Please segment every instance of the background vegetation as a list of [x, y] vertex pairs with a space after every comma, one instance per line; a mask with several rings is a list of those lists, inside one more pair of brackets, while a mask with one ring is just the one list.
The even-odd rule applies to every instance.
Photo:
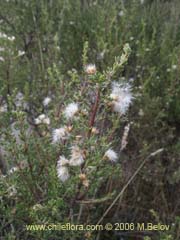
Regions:
[[[9, 240], [16, 239], [104, 239], [130, 239], [177, 240], [180, 236], [179, 228], [180, 218], [180, 194], [179, 190], [180, 172], [179, 158], [180, 153], [179, 130], [178, 126], [180, 119], [180, 89], [179, 85], [180, 67], [180, 0], [126, 0], [38, 0], [0, 0], [0, 140], [1, 144], [0, 151], [0, 238]], [[108, 92], [109, 85], [111, 80], [129, 82], [133, 85], [134, 101], [126, 117], [118, 120], [111, 112], [107, 124], [103, 125], [106, 134], [100, 143], [101, 148], [94, 152], [93, 163], [89, 160], [91, 166], [97, 167], [108, 142], [109, 132], [105, 130], [111, 125], [115, 128], [113, 135], [113, 146], [120, 155], [118, 164], [100, 164], [100, 170], [92, 173], [89, 191], [78, 200], [76, 195], [79, 182], [75, 169], [71, 170], [73, 177], [63, 184], [58, 178], [56, 171], [57, 160], [60, 154], [68, 153], [66, 146], [52, 146], [51, 135], [52, 129], [65, 124], [65, 119], [61, 118], [60, 113], [62, 107], [73, 101], [79, 101], [82, 106], [88, 106], [89, 115], [91, 108], [91, 98], [94, 93], [98, 83], [104, 94]], [[83, 232], [31, 231], [25, 229], [26, 224], [38, 224], [67, 222], [96, 224], [143, 160], [152, 153], [162, 148], [163, 152], [149, 159], [123, 194], [113, 206], [105, 217], [102, 222], [148, 222], [168, 224], [172, 226], [170, 231], [145, 233], [134, 232], [94, 232], [89, 235]], [[128, 42], [130, 46], [131, 53], [125, 66], [117, 70], [111, 79], [107, 79], [108, 69], [113, 66], [116, 57], [121, 56], [123, 52], [123, 47]], [[120, 153], [119, 149], [124, 127], [130, 121], [131, 126], [126, 149]], [[88, 80], [84, 72], [85, 63], [96, 63], [98, 74]], [[51, 119], [51, 124], [38, 126], [34, 123], [34, 119], [43, 112]], [[73, 124], [77, 134], [81, 130], [86, 131], [86, 124], [86, 120], [81, 119]], [[98, 142], [93, 135], [82, 146], [87, 149], [91, 146], [96, 147]], [[79, 94], [79, 86], [89, 80], [88, 91], [83, 95]], [[46, 96], [50, 96], [52, 100], [47, 109], [42, 103]], [[93, 202], [84, 204], [80, 201], [89, 199]], [[12, 167], [19, 167], [18, 171], [12, 172]], [[103, 115], [103, 110], [99, 109], [99, 116]], [[102, 108], [108, 99], [104, 98]], [[99, 117], [97, 126], [102, 123]], [[70, 207], [74, 212], [69, 213]]]

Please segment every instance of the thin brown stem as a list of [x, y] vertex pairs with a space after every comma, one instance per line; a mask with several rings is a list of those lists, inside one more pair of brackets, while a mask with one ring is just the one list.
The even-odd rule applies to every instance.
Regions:
[[102, 221], [104, 218], [109, 212], [116, 203], [120, 197], [122, 197], [125, 191], [136, 176], [143, 167], [149, 158], [153, 157], [158, 154], [162, 152], [164, 150], [162, 149], [158, 149], [158, 150], [152, 153], [146, 158], [145, 158], [134, 173], [129, 179], [127, 183], [124, 186], [120, 192], [111, 204], [106, 210], [102, 216], [97, 223], [98, 226]]
[[91, 135], [91, 130], [94, 125], [97, 112], [99, 104], [100, 98], [100, 90], [98, 86], [96, 93], [96, 99], [94, 104], [92, 108], [92, 109], [91, 113], [92, 112], [89, 122], [89, 126], [88, 139]]

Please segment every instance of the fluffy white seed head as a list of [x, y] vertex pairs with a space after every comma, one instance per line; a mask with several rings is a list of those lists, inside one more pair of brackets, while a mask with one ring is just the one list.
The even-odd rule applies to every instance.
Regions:
[[96, 68], [95, 64], [89, 64], [85, 66], [85, 71], [88, 75], [92, 75], [96, 73]]
[[8, 36], [4, 33], [0, 32], [0, 38], [4, 38], [8, 40], [13, 41], [15, 40], [15, 37], [13, 36]]
[[43, 114], [39, 115], [37, 118], [36, 117], [34, 121], [36, 125], [42, 124], [46, 124], [49, 125], [50, 123], [50, 118], [45, 115], [46, 114]]
[[9, 170], [9, 174], [13, 174], [15, 172], [19, 170], [19, 168], [17, 167], [13, 167]]
[[69, 160], [65, 158], [65, 157], [63, 154], [61, 157], [60, 155], [58, 162], [57, 163], [57, 167], [64, 166], [68, 165], [69, 164]]
[[25, 51], [23, 51], [19, 50], [18, 53], [18, 57], [20, 57], [24, 55], [25, 55]]
[[124, 16], [124, 11], [122, 9], [118, 14], [120, 17]]
[[175, 70], [177, 69], [177, 65], [173, 64], [175, 65], [172, 65], [172, 69]]
[[105, 158], [106, 158], [111, 161], [114, 162], [116, 162], [118, 158], [118, 157], [117, 153], [113, 150], [111, 149], [109, 149], [105, 152], [104, 157]]
[[50, 97], [46, 97], [43, 101], [43, 104], [45, 107], [49, 105], [48, 104], [51, 102], [51, 98]]
[[70, 165], [73, 166], [79, 166], [83, 164], [84, 160], [84, 155], [81, 149], [77, 146], [72, 146], [71, 151]]
[[125, 149], [128, 143], [128, 136], [130, 128], [130, 123], [129, 123], [125, 126], [122, 139], [121, 144], [121, 151]]
[[127, 111], [129, 107], [132, 102], [133, 98], [131, 91], [131, 88], [129, 84], [121, 84], [114, 82], [112, 86], [112, 91], [110, 95], [110, 97], [112, 100], [113, 110], [116, 112], [120, 113], [120, 115], [124, 115]]
[[7, 190], [7, 194], [8, 192], [9, 197], [15, 197], [13, 196], [17, 195], [17, 190], [15, 186], [14, 185], [10, 186]]
[[42, 120], [46, 118], [46, 115], [44, 114], [42, 114], [37, 117], [41, 120]]
[[36, 125], [39, 125], [41, 122], [42, 121], [38, 118], [37, 117], [34, 121]]
[[47, 117], [43, 119], [42, 122], [43, 123], [49, 125], [50, 123], [50, 119], [51, 118]]
[[66, 108], [64, 110], [64, 115], [68, 120], [73, 118], [74, 116], [78, 111], [78, 104], [73, 102], [73, 103], [68, 104]]
[[60, 141], [64, 140], [68, 139], [69, 135], [69, 133], [67, 127], [62, 127], [58, 129], [54, 129], [52, 133], [52, 142], [55, 143], [62, 142]]
[[59, 179], [63, 182], [64, 182], [70, 177], [67, 165], [69, 164], [69, 160], [64, 157], [66, 156], [61, 155], [63, 156], [60, 156], [58, 161], [57, 164], [57, 174]]
[[4, 59], [1, 55], [0, 57], [0, 61], [4, 62]]
[[15, 37], [13, 36], [6, 38], [11, 41], [14, 41], [15, 39]]
[[69, 179], [70, 175], [69, 174], [68, 168], [64, 166], [57, 166], [57, 174], [59, 179], [63, 182], [64, 182]]

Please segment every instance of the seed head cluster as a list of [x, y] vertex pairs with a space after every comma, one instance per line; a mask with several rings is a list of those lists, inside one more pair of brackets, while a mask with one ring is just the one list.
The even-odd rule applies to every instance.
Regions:
[[70, 165], [73, 166], [79, 166], [83, 164], [84, 160], [84, 155], [82, 150], [77, 146], [72, 146], [71, 151]]
[[113, 110], [121, 115], [127, 114], [126, 113], [129, 108], [129, 107], [132, 103], [133, 97], [131, 91], [131, 86], [128, 84], [120, 84], [116, 82], [115, 81], [112, 85], [112, 91], [110, 95], [110, 97], [112, 100], [112, 102]]
[[78, 111], [78, 104], [73, 102], [73, 103], [68, 104], [64, 110], [64, 112], [63, 112], [66, 119], [68, 120], [72, 120], [75, 115]]
[[118, 154], [113, 150], [111, 149], [109, 149], [105, 152], [104, 157], [104, 158], [110, 160], [112, 162], [116, 162], [118, 158]]
[[50, 118], [45, 115], [46, 114], [42, 114], [40, 115], [36, 118], [35, 119], [34, 121], [36, 125], [43, 124], [49, 125], [50, 123]]
[[85, 70], [86, 74], [91, 75], [92, 75], [96, 73], [96, 68], [95, 64], [89, 64], [85, 66]]
[[76, 145], [74, 146], [72, 146], [70, 150], [71, 150], [70, 159], [69, 161], [64, 155], [60, 156], [57, 165], [57, 174], [59, 179], [63, 182], [65, 182], [70, 176], [69, 171], [69, 167], [72, 166], [81, 166], [84, 162], [85, 157], [83, 153], [82, 149], [81, 149]]
[[50, 97], [46, 97], [45, 99], [44, 97], [43, 103], [44, 107], [47, 107], [51, 101], [51, 98]]
[[70, 135], [69, 132], [68, 128], [65, 126], [66, 127], [57, 128], [59, 129], [54, 129], [52, 133], [52, 143], [60, 143], [64, 140], [68, 139]]
[[[52, 144], [60, 144], [62, 148], [62, 153], [67, 150], [65, 155], [60, 155], [57, 164], [57, 175], [59, 179], [63, 182], [67, 181], [70, 178], [71, 168], [79, 167], [80, 173], [79, 178], [83, 186], [87, 188], [89, 185], [89, 181], [87, 176], [86, 169], [84, 169], [85, 163], [87, 156], [86, 152], [81, 145], [85, 139], [100, 137], [99, 125], [94, 124], [94, 118], [89, 121], [91, 127], [87, 129], [92, 134], [84, 134], [81, 130], [80, 132], [74, 127], [78, 125], [78, 120], [82, 118], [87, 118], [93, 116], [94, 112], [90, 113], [86, 110], [84, 110], [84, 105], [81, 110], [79, 102], [71, 102], [65, 106], [62, 112], [63, 118], [65, 125], [58, 128], [52, 129]], [[111, 90], [109, 97], [111, 106], [113, 111], [117, 113], [121, 116], [126, 114], [129, 108], [132, 103], [134, 98], [131, 91], [131, 87], [130, 83], [123, 83], [113, 82]], [[110, 162], [115, 163], [117, 162], [119, 157], [116, 151], [109, 147], [102, 155], [102, 159], [106, 159]], [[119, 152], [126, 148], [130, 124], [125, 127], [122, 138], [121, 145]], [[44, 114], [40, 114], [34, 121], [36, 125], [41, 124], [50, 124], [50, 119]], [[96, 74], [97, 70], [95, 64], [89, 64], [85, 66], [84, 70], [87, 75], [92, 75]], [[47, 111], [47, 107], [52, 100], [48, 95], [43, 101], [44, 110]], [[90, 145], [90, 151], [88, 154], [96, 149], [95, 145], [93, 149]], [[96, 108], [91, 107], [92, 111], [96, 111]], [[71, 132], [72, 130], [75, 131], [73, 135]], [[73, 143], [70, 143], [70, 139], [72, 139]], [[66, 154], [70, 155], [66, 159]], [[126, 56], [124, 53], [124, 59]], [[66, 146], [67, 143], [68, 149]]]

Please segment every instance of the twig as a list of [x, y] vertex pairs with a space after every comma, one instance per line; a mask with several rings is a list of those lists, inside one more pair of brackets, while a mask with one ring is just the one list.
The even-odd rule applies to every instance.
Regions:
[[98, 108], [100, 97], [100, 91], [98, 86], [96, 93], [96, 99], [94, 104], [92, 108], [92, 112], [89, 123], [89, 127], [88, 138], [90, 137], [91, 133], [91, 128], [93, 127], [95, 120], [96, 115]]
[[[92, 112], [89, 122], [89, 130], [87, 134], [87, 137], [90, 138], [91, 134], [91, 130], [94, 124], [96, 115], [98, 109], [100, 98], [100, 91], [98, 86], [96, 93], [96, 99], [94, 104], [92, 108]], [[82, 195], [80, 199], [78, 199], [78, 197], [81, 191], [82, 185], [82, 183], [80, 182], [77, 187], [77, 190], [75, 195], [71, 202], [70, 209], [70, 218], [72, 218], [73, 207], [75, 203], [78, 200], [76, 199], [80, 200], [85, 197], [85, 196], [87, 192], [86, 192]], [[85, 165], [85, 163], [81, 166], [81, 167], [82, 172]]]
[[104, 202], [110, 200], [112, 198], [112, 194], [109, 196], [107, 196], [103, 198], [97, 199], [91, 199], [76, 201], [77, 202], [83, 204], [95, 204]]
[[123, 194], [129, 185], [134, 179], [139, 172], [142, 168], [148, 159], [155, 156], [156, 155], [162, 152], [165, 149], [160, 148], [162, 149], [159, 149], [156, 151], [152, 153], [142, 161], [142, 162], [138, 168], [130, 178], [126, 184], [124, 186], [121, 191], [117, 196], [112, 203], [107, 209], [97, 223], [97, 225], [99, 225], [107, 214], [108, 214], [111, 209], [117, 201]]

